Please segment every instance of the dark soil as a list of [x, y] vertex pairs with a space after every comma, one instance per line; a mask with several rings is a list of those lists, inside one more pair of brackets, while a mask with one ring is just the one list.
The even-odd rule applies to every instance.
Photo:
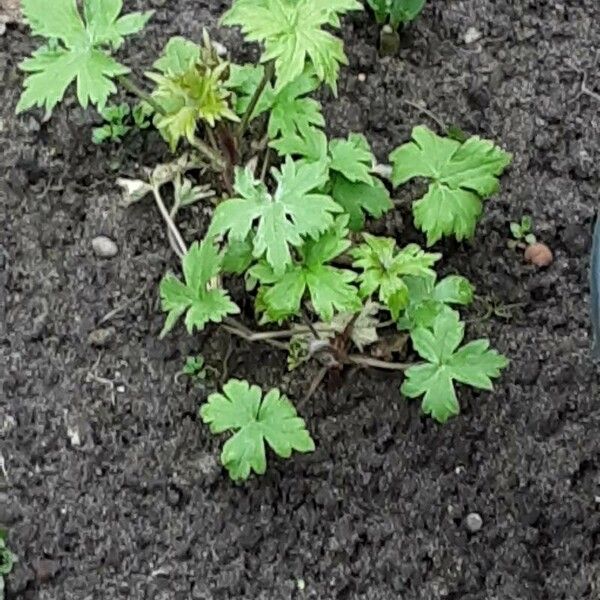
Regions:
[[[379, 60], [376, 53], [377, 29], [365, 13], [346, 19], [343, 32], [351, 64], [342, 76], [339, 99], [326, 98], [330, 134], [364, 131], [382, 161], [421, 122], [437, 126], [404, 100], [423, 103], [442, 120], [497, 141], [516, 155], [513, 167], [503, 179], [502, 193], [489, 204], [472, 246], [444, 243], [445, 269], [470, 276], [481, 294], [509, 311], [483, 320], [483, 302], [468, 314], [470, 337], [485, 335], [513, 361], [492, 394], [459, 391], [463, 414], [443, 427], [419, 415], [419, 404], [398, 398], [399, 377], [373, 372], [349, 373], [339, 392], [320, 391], [308, 402], [301, 401], [312, 371], [287, 374], [284, 356], [264, 346], [240, 344], [215, 329], [190, 338], [180, 329], [163, 341], [156, 339], [163, 320], [157, 302], [157, 284], [166, 267], [177, 267], [152, 203], [121, 209], [115, 179], [159, 158], [163, 144], [131, 137], [124, 146], [95, 147], [89, 142], [95, 113], [79, 110], [70, 99], [46, 124], [39, 113], [13, 116], [22, 81], [15, 65], [34, 47], [25, 27], [10, 26], [0, 41], [1, 240], [0, 303], [1, 458], [6, 472], [0, 488], [0, 520], [20, 561], [8, 580], [8, 597], [47, 600], [143, 599], [494, 600], [600, 599], [600, 440], [599, 371], [589, 360], [587, 257], [600, 184], [600, 101], [579, 91], [584, 72], [590, 89], [599, 91], [597, 50], [600, 46], [600, 7], [596, 0], [434, 0], [405, 36], [399, 58]], [[203, 390], [174, 378], [187, 354], [200, 352], [221, 372], [230, 347], [227, 371], [266, 386], [279, 385], [295, 399], [318, 445], [316, 453], [283, 462], [271, 458], [267, 476], [233, 486], [218, 463], [219, 444], [195, 418]], [[203, 0], [149, 0], [158, 9], [147, 34], [127, 46], [128, 59], [146, 68], [171, 34], [200, 38], [203, 25], [237, 52], [240, 40], [235, 32], [217, 30], [216, 19], [229, 3]], [[556, 261], [544, 272], [524, 264], [520, 253], [507, 249], [508, 223], [532, 213], [537, 235], [554, 250]], [[378, 228], [401, 240], [418, 239], [403, 211]], [[90, 243], [99, 233], [111, 236], [119, 246], [118, 256], [107, 261], [95, 257]], [[123, 306], [103, 327], [109, 329], [102, 349], [87, 341], [106, 313]], [[199, 237], [200, 209], [181, 224], [187, 240]], [[471, 511], [482, 515], [483, 529], [472, 534], [464, 522]], [[463, 37], [471, 26], [482, 34], [480, 41], [466, 45]], [[139, 0], [127, 8], [148, 6]]]

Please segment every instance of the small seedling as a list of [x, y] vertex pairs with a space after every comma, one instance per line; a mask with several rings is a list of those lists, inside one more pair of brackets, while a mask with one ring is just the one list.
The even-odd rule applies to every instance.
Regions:
[[528, 245], [536, 244], [537, 240], [536, 237], [533, 233], [533, 219], [529, 216], [525, 215], [522, 218], [520, 223], [512, 222], [510, 224], [510, 230], [514, 239], [510, 245], [514, 247], [520, 246], [524, 248], [523, 244]]
[[520, 223], [510, 222], [510, 230], [514, 239], [508, 241], [509, 248], [514, 249], [519, 248], [524, 250], [524, 257], [526, 261], [540, 268], [548, 267], [553, 262], [554, 258], [552, 250], [545, 244], [538, 241], [536, 237], [532, 232], [533, 226], [533, 222], [531, 216], [523, 216]]
[[203, 355], [199, 355], [195, 356], [187, 356], [182, 372], [184, 374], [196, 381], [204, 381], [207, 376], [207, 370], [205, 366], [205, 361]]
[[108, 105], [101, 110], [100, 113], [105, 122], [103, 126], [93, 129], [92, 139], [95, 144], [100, 144], [106, 141], [117, 142], [121, 142], [124, 136], [131, 130], [130, 126], [126, 124], [126, 119], [131, 115], [131, 110], [128, 104], [123, 103], [118, 105]]
[[16, 555], [11, 552], [6, 544], [6, 538], [7, 536], [6, 531], [0, 529], [0, 600], [4, 600], [5, 582], [4, 578], [10, 574], [17, 559]]
[[[120, 139], [133, 127], [144, 128], [151, 121], [176, 156], [172, 162], [149, 168], [141, 179], [119, 179], [127, 205], [151, 195], [165, 223], [167, 240], [180, 260], [180, 275], [169, 273], [161, 280], [160, 294], [166, 318], [161, 336], [170, 333], [181, 320], [190, 335], [214, 325], [250, 343], [267, 343], [287, 354], [290, 369], [314, 360], [321, 367], [305, 394], [308, 399], [326, 376], [331, 387], [339, 383], [345, 367], [375, 368], [407, 373], [401, 392], [408, 398], [424, 395], [422, 410], [441, 423], [460, 412], [454, 382], [488, 390], [507, 362], [482, 339], [459, 348], [465, 332], [456, 309], [473, 301], [473, 288], [466, 279], [455, 274], [439, 280], [434, 269], [443, 256], [414, 244], [398, 247], [396, 240], [369, 234], [366, 224], [394, 210], [389, 187], [381, 178], [369, 142], [360, 132], [329, 140], [321, 105], [313, 96], [324, 83], [336, 94], [340, 67], [348, 63], [341, 40], [333, 34], [345, 13], [363, 8], [358, 0], [234, 0], [221, 23], [240, 27], [247, 41], [262, 44], [259, 64], [238, 65], [223, 59], [205, 32], [200, 43], [178, 37], [171, 38], [146, 75], [151, 89], [143, 89], [125, 75], [130, 71], [112, 56], [128, 35], [142, 29], [151, 13], [134, 13], [120, 18], [122, 0], [83, 0], [83, 17], [75, 0], [57, 0], [49, 13], [44, 0], [23, 0], [23, 13], [34, 34], [45, 37], [48, 43], [20, 66], [28, 74], [18, 111], [40, 106], [51, 112], [73, 83], [82, 107], [92, 103], [109, 121], [94, 135], [98, 139]], [[485, 200], [499, 191], [499, 178], [512, 157], [490, 141], [466, 136], [440, 137], [422, 125], [413, 129], [412, 139], [391, 153], [393, 187], [418, 177], [428, 180], [428, 192], [413, 204], [414, 221], [431, 246], [445, 236], [472, 239]], [[222, 462], [235, 480], [266, 470], [265, 442], [281, 457], [314, 450], [314, 443], [292, 404], [275, 389], [264, 395], [259, 388], [233, 378], [201, 408], [201, 417], [214, 433], [235, 432], [223, 447]], [[377, 1], [369, 2], [392, 31], [417, 16], [425, 1]], [[203, 200], [209, 223], [199, 238], [188, 243], [175, 223], [180, 210]], [[376, 354], [376, 347], [398, 348], [398, 339], [411, 337], [413, 353], [427, 362], [394, 363], [392, 351]], [[117, 91], [116, 82], [141, 102], [130, 112], [127, 106], [105, 108], [108, 98]], [[198, 356], [187, 360], [184, 372], [197, 380], [209, 369]], [[258, 326], [270, 326], [257, 332], [236, 318], [253, 307]], [[167, 187], [173, 204], [168, 208], [163, 196]], [[230, 285], [236, 276], [242, 285]]]
[[382, 26], [380, 38], [380, 52], [382, 56], [385, 56], [397, 54], [400, 45], [399, 28], [416, 19], [423, 9], [427, 0], [367, 0], [368, 5], [371, 7], [378, 23]]

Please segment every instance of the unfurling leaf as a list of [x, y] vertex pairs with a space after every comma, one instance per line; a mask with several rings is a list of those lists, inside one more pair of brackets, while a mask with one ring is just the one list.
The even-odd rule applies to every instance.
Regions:
[[[226, 89], [224, 79], [229, 64], [220, 61], [212, 49], [205, 49], [181, 37], [173, 37], [167, 44], [162, 56], [153, 65], [160, 72], [150, 72], [145, 75], [158, 85], [151, 95], [162, 108], [165, 114], [157, 113], [154, 118], [155, 125], [174, 151], [182, 137], [193, 143], [198, 122], [203, 121], [213, 128], [217, 121], [224, 119], [235, 121], [239, 120], [229, 105], [231, 92]], [[208, 39], [205, 44], [211, 44]]]
[[200, 415], [204, 423], [208, 424], [212, 433], [235, 432], [233, 436], [224, 444], [220, 459], [234, 481], [247, 479], [252, 471], [258, 474], [264, 474], [266, 470], [265, 442], [281, 458], [289, 458], [293, 451], [305, 453], [314, 451], [315, 446], [302, 418], [298, 417], [296, 410], [290, 401], [276, 389], [270, 391], [263, 397], [262, 389], [243, 380], [231, 379], [223, 387], [223, 394], [215, 393], [210, 395], [207, 402], [200, 408]]
[[441, 258], [440, 254], [429, 253], [425, 252], [416, 244], [410, 244], [398, 252], [394, 239], [378, 237], [363, 233], [365, 243], [352, 250], [352, 255], [355, 259], [354, 267], [363, 270], [359, 278], [361, 295], [365, 298], [370, 297], [377, 292], [379, 300], [388, 307], [394, 319], [398, 319], [401, 310], [407, 307], [410, 300], [408, 287], [405, 280], [406, 276], [427, 277], [436, 277], [431, 267]]

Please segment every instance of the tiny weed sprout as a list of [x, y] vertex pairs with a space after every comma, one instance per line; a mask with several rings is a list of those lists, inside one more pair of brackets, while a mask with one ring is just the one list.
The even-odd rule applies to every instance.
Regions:
[[[485, 201], [499, 191], [499, 179], [512, 157], [490, 141], [456, 131], [443, 138], [421, 125], [413, 129], [412, 138], [391, 153], [391, 185], [385, 181], [367, 138], [357, 131], [333, 140], [327, 137], [322, 107], [314, 95], [324, 84], [336, 94], [340, 67], [348, 63], [342, 41], [335, 35], [344, 14], [363, 8], [358, 0], [234, 0], [222, 19], [224, 25], [239, 26], [246, 40], [262, 45], [258, 64], [236, 64], [204, 34], [198, 42], [179, 37], [170, 38], [160, 56], [144, 70], [146, 90], [127, 77], [130, 70], [112, 57], [127, 36], [142, 30], [152, 13], [134, 13], [121, 17], [122, 0], [83, 0], [81, 13], [75, 0], [58, 0], [50, 13], [42, 0], [23, 0], [23, 13], [34, 34], [47, 38], [46, 44], [20, 66], [27, 74], [18, 112], [38, 106], [52, 112], [73, 83], [81, 106], [94, 105], [106, 123], [93, 131], [94, 143], [122, 141], [130, 132], [154, 126], [175, 156], [172, 161], [145, 169], [140, 178], [118, 179], [126, 206], [151, 196], [165, 224], [165, 237], [180, 262], [162, 278], [159, 291], [165, 322], [160, 336], [170, 335], [181, 322], [190, 335], [215, 325], [250, 343], [265, 343], [286, 354], [289, 370], [313, 362], [318, 365], [317, 374], [306, 390], [305, 403], [326, 376], [333, 387], [344, 367], [356, 367], [405, 373], [399, 391], [407, 398], [422, 398], [422, 411], [442, 424], [459, 413], [457, 386], [464, 385], [487, 391], [508, 362], [483, 339], [462, 344], [466, 329], [457, 310], [473, 302], [474, 290], [467, 278], [454, 274], [439, 279], [436, 269], [443, 255], [412, 243], [373, 234], [371, 223], [395, 209], [390, 191], [417, 177], [426, 182], [427, 192], [412, 204], [413, 220], [429, 248], [448, 235], [460, 241], [473, 238]], [[267, 393], [243, 380], [231, 379], [200, 408], [200, 416], [214, 434], [232, 433], [222, 448], [221, 461], [234, 481], [265, 472], [268, 447], [279, 457], [289, 458], [293, 452], [310, 452], [316, 446], [291, 401], [276, 389]], [[418, 16], [424, 1], [369, 2], [379, 19], [394, 28]], [[181, 211], [201, 202], [209, 219], [198, 239], [185, 240], [176, 223]], [[200, 356], [188, 358], [182, 372], [198, 382], [212, 369]], [[136, 96], [138, 104], [107, 105], [108, 98], [118, 89]], [[526, 240], [531, 233], [524, 220], [517, 232]]]
[[92, 141], [96, 144], [101, 144], [107, 142], [121, 143], [126, 135], [135, 129], [140, 130], [147, 129], [150, 125], [149, 117], [152, 111], [150, 107], [144, 103], [139, 103], [132, 108], [126, 103], [122, 103], [117, 105], [108, 105], [103, 108], [99, 112], [104, 121], [103, 125], [92, 130]]
[[527, 245], [534, 245], [537, 241], [536, 237], [533, 233], [533, 219], [529, 216], [525, 215], [522, 218], [520, 223], [512, 222], [510, 224], [510, 230], [515, 242], [514, 246], [516, 247], [518, 243], [524, 243]]
[[205, 361], [202, 355], [196, 356], [188, 356], [186, 360], [183, 368], [182, 373], [187, 376], [194, 380], [205, 380], [207, 376], [207, 370], [205, 367]]

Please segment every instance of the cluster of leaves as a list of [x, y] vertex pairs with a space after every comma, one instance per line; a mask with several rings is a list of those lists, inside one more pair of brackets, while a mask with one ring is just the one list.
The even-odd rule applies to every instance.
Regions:
[[154, 123], [174, 152], [182, 137], [194, 144], [198, 123], [214, 127], [217, 121], [224, 119], [238, 121], [237, 117], [230, 107], [229, 98], [230, 92], [226, 89], [224, 82], [229, 64], [221, 60], [205, 32], [203, 47], [181, 37], [171, 38], [166, 46], [162, 55], [154, 64], [155, 72], [148, 72], [147, 76], [157, 85], [151, 96], [162, 110], [155, 115]]
[[[452, 275], [438, 281], [434, 267], [442, 256], [414, 244], [398, 247], [396, 240], [367, 233], [367, 219], [382, 217], [394, 207], [388, 187], [380, 178], [371, 146], [362, 134], [352, 133], [346, 138], [327, 140], [320, 103], [311, 96], [323, 82], [336, 93], [340, 66], [347, 63], [341, 40], [330, 32], [340, 26], [340, 15], [363, 7], [357, 0], [234, 0], [222, 23], [240, 26], [247, 40], [261, 42], [264, 48], [259, 65], [236, 65], [223, 61], [206, 35], [201, 45], [177, 36], [171, 39], [147, 76], [155, 85], [150, 94], [141, 93], [144, 109], [173, 151], [186, 143], [210, 158], [211, 165], [184, 155], [172, 164], [156, 167], [148, 180], [120, 180], [131, 203], [152, 192], [169, 227], [170, 242], [181, 256], [182, 278], [169, 272], [159, 285], [162, 307], [167, 316], [161, 336], [168, 334], [181, 318], [190, 334], [216, 322], [231, 328], [234, 315], [242, 312], [223, 285], [231, 275], [243, 277], [259, 323], [278, 323], [310, 320], [309, 331], [322, 326], [362, 351], [378, 340], [378, 328], [387, 325], [410, 334], [414, 350], [424, 361], [408, 369], [401, 393], [410, 398], [423, 396], [422, 410], [442, 423], [459, 412], [455, 382], [486, 390], [507, 362], [482, 339], [462, 346], [464, 326], [455, 307], [471, 303], [474, 289], [464, 277]], [[48, 15], [41, 0], [24, 0], [24, 13], [35, 34], [49, 38], [49, 43], [21, 66], [29, 73], [18, 110], [38, 105], [51, 110], [75, 80], [80, 104], [95, 103], [108, 123], [94, 132], [97, 141], [122, 138], [136, 117], [126, 105], [105, 108], [107, 97], [116, 90], [112, 79], [129, 72], [108, 54], [121, 45], [125, 36], [140, 30], [151, 14], [137, 13], [120, 18], [122, 0], [83, 0], [83, 19], [74, 0], [57, 0], [57, 10]], [[440, 137], [422, 125], [413, 129], [412, 140], [391, 152], [393, 186], [398, 186], [416, 177], [428, 180], [428, 192], [413, 204], [414, 223], [426, 234], [428, 247], [449, 234], [460, 240], [472, 237], [485, 200], [498, 191], [498, 179], [512, 157], [486, 139]], [[201, 416], [214, 432], [235, 431], [223, 447], [222, 460], [233, 479], [242, 479], [266, 469], [265, 441], [279, 457], [312, 450], [315, 445], [290, 401], [274, 389], [263, 397], [260, 388], [233, 379], [201, 407]], [[208, 195], [187, 177], [187, 171], [212, 166], [222, 179], [224, 196], [215, 206], [205, 237], [188, 249], [172, 221], [179, 209]], [[239, 166], [245, 151], [243, 136], [249, 123], [266, 131], [264, 166], [259, 176], [254, 164]], [[371, 6], [392, 23], [416, 17], [425, 2], [371, 1]], [[169, 213], [160, 196], [160, 187], [172, 182], [175, 202]], [[194, 377], [204, 376], [205, 362], [193, 361], [184, 370]], [[290, 343], [290, 366], [294, 366], [311, 355], [293, 350]]]
[[17, 558], [9, 549], [6, 544], [6, 532], [0, 528], [0, 600], [4, 599], [5, 584], [4, 579], [12, 571], [14, 564], [17, 560]]
[[122, 103], [117, 105], [108, 105], [99, 111], [101, 116], [104, 120], [104, 125], [93, 129], [92, 135], [92, 139], [95, 144], [100, 144], [108, 141], [113, 142], [121, 142], [124, 137], [134, 129], [141, 130], [147, 129], [150, 125], [148, 118], [152, 112], [151, 108], [145, 103], [139, 103], [132, 108], [126, 103]]
[[393, 29], [397, 29], [400, 25], [414, 20], [421, 12], [427, 0], [367, 0], [367, 4], [371, 7], [379, 24], [389, 23]]

